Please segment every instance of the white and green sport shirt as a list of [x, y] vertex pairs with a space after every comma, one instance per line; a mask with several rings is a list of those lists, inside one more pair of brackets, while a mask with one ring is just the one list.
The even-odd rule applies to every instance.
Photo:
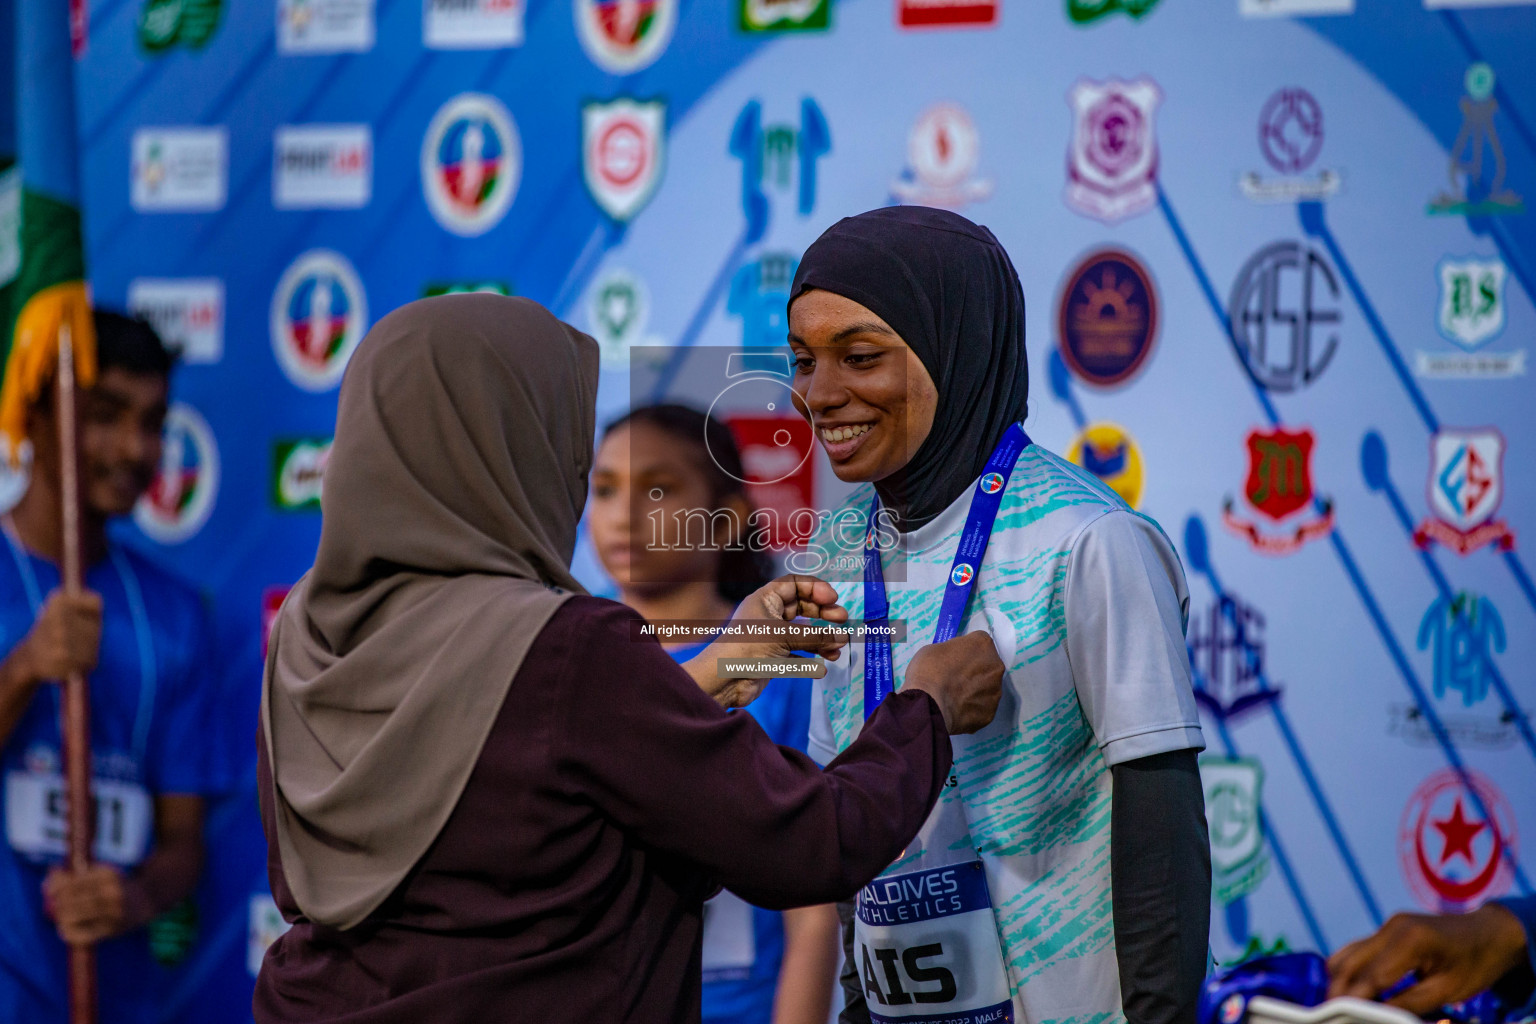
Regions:
[[[979, 852], [986, 873], [1018, 1021], [1034, 1024], [1103, 1024], [1123, 1020], [1112, 918], [1110, 873], [1111, 765], [1180, 749], [1204, 749], [1184, 639], [1188, 597], [1183, 572], [1173, 547], [1154, 521], [1131, 510], [1096, 478], [1033, 443], [1023, 451], [1008, 483], [960, 633], [983, 629], [991, 635], [1006, 669], [1002, 700], [994, 723], [974, 735], [953, 737], [954, 775], [919, 835], [888, 874]], [[883, 561], [891, 620], [906, 620], [906, 642], [891, 645], [898, 688], [914, 653], [933, 639], [940, 603], [974, 490], [974, 484], [935, 519], [909, 534]], [[851, 743], [864, 723], [864, 650], [854, 642], [816, 684], [809, 753], [825, 764]], [[822, 529], [807, 552], [824, 565], [857, 566], [869, 508], [874, 489], [864, 484], [827, 523], [858, 516], [859, 529]], [[829, 571], [852, 618], [863, 618], [861, 574]]]

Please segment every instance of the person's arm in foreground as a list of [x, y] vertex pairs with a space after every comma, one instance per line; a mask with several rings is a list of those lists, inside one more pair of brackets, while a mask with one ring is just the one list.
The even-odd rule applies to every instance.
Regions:
[[785, 948], [774, 1003], [773, 1024], [825, 1024], [829, 1016], [838, 960], [839, 923], [835, 906], [823, 904], [784, 911]]
[[1536, 1006], [1536, 896], [1492, 902], [1470, 913], [1457, 915], [1394, 914], [1377, 933], [1343, 947], [1329, 959], [1330, 995], [1372, 998], [1393, 987], [1411, 971], [1418, 974], [1418, 981], [1389, 1000], [1388, 1004], [1422, 1015], [1490, 988], [1529, 1014]]
[[1073, 548], [1066, 587], [1067, 644], [1079, 696], [1112, 772], [1111, 891], [1117, 959], [1124, 1011], [1130, 1024], [1193, 1024], [1208, 960], [1210, 873], [1209, 847], [1197, 753], [1202, 746], [1184, 638], [1182, 570], [1167, 539], [1148, 522], [1124, 510], [1107, 513], [1086, 527]]
[[[906, 692], [891, 697], [869, 720], [861, 736], [823, 772], [808, 756], [775, 746], [751, 716], [726, 714], [656, 643], [630, 640], [634, 612], [617, 608], [591, 628], [580, 652], [569, 652], [559, 766], [607, 814], [646, 845], [687, 857], [744, 899], [770, 910], [850, 898], [910, 842], [938, 795], [952, 762], [948, 733], [977, 730], [992, 719], [1000, 693], [1001, 666], [989, 637], [975, 634], [923, 650], [914, 659]], [[615, 699], [614, 679], [624, 682], [625, 699]]]
[[163, 795], [155, 799], [155, 849], [131, 875], [125, 875], [113, 866], [99, 863], [78, 874], [55, 868], [46, 878], [44, 888], [46, 904], [57, 925], [60, 936], [67, 943], [98, 942], [144, 925], [188, 896], [196, 886], [204, 855], [202, 828], [204, 805], [202, 798], [194, 795]]

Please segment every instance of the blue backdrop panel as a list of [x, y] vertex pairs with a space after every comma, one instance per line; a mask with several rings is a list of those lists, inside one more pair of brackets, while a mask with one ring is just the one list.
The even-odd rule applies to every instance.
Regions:
[[[780, 338], [785, 269], [835, 218], [902, 200], [950, 205], [993, 229], [1012, 254], [1028, 297], [1032, 437], [1093, 466], [1159, 520], [1180, 549], [1192, 590], [1190, 640], [1208, 736], [1207, 786], [1217, 871], [1212, 943], [1219, 960], [1260, 944], [1335, 949], [1401, 908], [1467, 906], [1503, 892], [1529, 892], [1536, 830], [1536, 740], [1525, 714], [1536, 696], [1536, 596], [1526, 542], [1536, 539], [1536, 416], [1526, 355], [1536, 336], [1536, 63], [1536, 7], [1288, 0], [1293, 16], [1245, 17], [1252, 0], [1004, 0], [993, 24], [908, 30], [892, 0], [836, 0], [826, 30], [748, 33], [735, 5], [648, 1], [587, 12], [640, 25], [642, 50], [674, 24], [654, 62], [627, 73], [598, 66], [577, 31], [585, 0], [527, 0], [519, 45], [479, 50], [428, 49], [422, 28], [442, 11], [405, 0], [185, 3], [169, 43], [154, 0], [99, 0], [78, 70], [89, 260], [95, 293], [108, 304], [136, 303], [199, 330], [175, 390], [208, 427], [181, 429], [170, 469], [188, 483], [126, 531], [215, 596], [222, 621], [221, 669], [230, 744], [248, 767], [246, 788], [214, 808], [200, 931], [167, 1020], [247, 1020], [252, 958], [273, 931], [250, 762], [264, 608], [310, 564], [320, 525], [313, 497], [335, 413], [335, 374], [365, 323], [433, 288], [497, 285], [539, 300], [606, 341], [600, 417], [628, 405], [627, 345], [750, 346]], [[584, 171], [583, 107], [624, 98], [665, 105], [663, 145], [633, 118], [592, 185]], [[336, 53], [296, 52], [285, 42], [299, 24], [328, 26]], [[1129, 255], [1146, 279], [1135, 287], [1094, 260], [1106, 248]], [[340, 125], [319, 147], [278, 141], [287, 127]], [[465, 93], [479, 103], [429, 139], [437, 112]], [[583, 545], [577, 568], [596, 591], [608, 586]], [[839, 491], [818, 455], [818, 502]], [[509, 7], [482, 3], [477, 13], [506, 28]]]

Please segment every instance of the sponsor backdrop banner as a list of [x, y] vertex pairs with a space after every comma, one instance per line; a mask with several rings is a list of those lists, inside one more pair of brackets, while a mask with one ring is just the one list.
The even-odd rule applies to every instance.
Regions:
[[[1536, 7], [1478, 0], [347, 0], [91, 0], [77, 66], [88, 263], [99, 300], [144, 313], [184, 352], [161, 477], [124, 533], [209, 591], [222, 619], [220, 679], [231, 747], [251, 748], [265, 623], [312, 556], [337, 391], [346, 360], [374, 318], [419, 296], [479, 288], [537, 298], [603, 344], [602, 419], [630, 403], [632, 362], [645, 361], [653, 393], [715, 404], [733, 423], [765, 505], [785, 512], [773, 540], [792, 543], [794, 507], [834, 504], [841, 488], [768, 384], [783, 379], [784, 296], [800, 253], [835, 218], [894, 202], [947, 206], [991, 227], [1014, 256], [1028, 299], [1032, 437], [1082, 464], [1161, 524], [1179, 548], [1192, 592], [1188, 638], [1209, 741], [1205, 769], [1216, 881], [1212, 941], [1218, 959], [1277, 944], [1333, 951], [1401, 908], [1465, 908], [1498, 894], [1530, 892], [1536, 869], [1536, 674], [1536, 413], [1529, 355], [1536, 334]], [[246, 1021], [252, 972], [282, 923], [268, 897], [251, 774], [245, 788], [212, 808], [210, 870], [168, 1021]], [[583, 545], [577, 569], [597, 592], [612, 592]], [[726, 401], [734, 375], [755, 380], [756, 404]], [[711, 345], [761, 360], [699, 360], [688, 354]]]

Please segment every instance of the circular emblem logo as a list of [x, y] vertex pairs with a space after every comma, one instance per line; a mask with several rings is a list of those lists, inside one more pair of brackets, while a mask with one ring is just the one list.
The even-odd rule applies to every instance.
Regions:
[[1004, 483], [1003, 477], [999, 473], [991, 472], [983, 475], [980, 480], [979, 485], [982, 492], [988, 494], [995, 494], [1002, 490]]
[[927, 186], [939, 188], [953, 188], [965, 182], [977, 168], [980, 156], [980, 139], [973, 122], [965, 110], [952, 104], [939, 104], [927, 109], [915, 124], [908, 137], [908, 158], [914, 174]]
[[1430, 776], [1412, 795], [1401, 818], [1398, 844], [1400, 865], [1411, 889], [1424, 907], [1438, 912], [1459, 911], [1506, 892], [1512, 876], [1510, 863], [1517, 851], [1516, 826], [1511, 804], [1487, 777], [1471, 769], [1465, 770], [1478, 799], [1474, 800], [1456, 771], [1447, 767]]
[[1108, 249], [1092, 252], [1073, 269], [1061, 294], [1057, 321], [1059, 348], [1067, 366], [1089, 385], [1107, 387], [1121, 384], [1137, 373], [1153, 351], [1159, 320], [1159, 303], [1152, 277], [1137, 258], [1126, 250]]
[[969, 583], [972, 579], [974, 575], [974, 570], [972, 566], [965, 563], [961, 563], [953, 568], [950, 579], [955, 586], [963, 586]]
[[1253, 379], [1268, 390], [1287, 394], [1308, 387], [1323, 373], [1338, 348], [1341, 313], [1336, 303], [1340, 294], [1338, 279], [1322, 250], [1290, 240], [1270, 244], [1251, 256], [1234, 281], [1228, 307], [1232, 336]]
[[198, 532], [211, 514], [219, 484], [219, 457], [213, 434], [205, 419], [193, 407], [175, 402], [168, 411], [163, 430], [163, 448], [160, 468], [149, 488], [136, 504], [133, 514], [134, 521], [150, 539], [163, 544], [181, 543]]
[[1261, 110], [1259, 121], [1259, 143], [1264, 156], [1274, 169], [1284, 174], [1294, 174], [1303, 171], [1315, 161], [1320, 152], [1324, 139], [1321, 107], [1310, 93], [1300, 88], [1282, 88], [1270, 96]]
[[329, 250], [314, 250], [300, 256], [284, 273], [275, 291], [271, 311], [271, 337], [278, 362], [293, 383], [306, 390], [320, 392], [339, 385], [348, 360], [362, 338], [367, 325], [366, 302], [361, 282], [351, 264], [342, 256]]
[[1092, 423], [1077, 435], [1068, 451], [1068, 460], [1087, 470], [1112, 489], [1132, 508], [1138, 507], [1143, 492], [1144, 478], [1143, 460], [1138, 445], [1124, 428], [1109, 422]]
[[1223, 1001], [1220, 1013], [1222, 1024], [1236, 1024], [1243, 1017], [1247, 1002], [1242, 994], [1233, 994]]
[[625, 74], [647, 67], [657, 59], [670, 40], [677, 17], [677, 0], [574, 0], [574, 15], [579, 37], [590, 58], [600, 67], [612, 73]]
[[522, 159], [520, 139], [510, 113], [496, 98], [485, 94], [466, 93], [449, 100], [432, 119], [425, 136], [421, 154], [421, 174], [426, 201], [435, 218], [448, 230], [465, 237], [480, 236], [498, 223], [509, 209], [519, 185]]

